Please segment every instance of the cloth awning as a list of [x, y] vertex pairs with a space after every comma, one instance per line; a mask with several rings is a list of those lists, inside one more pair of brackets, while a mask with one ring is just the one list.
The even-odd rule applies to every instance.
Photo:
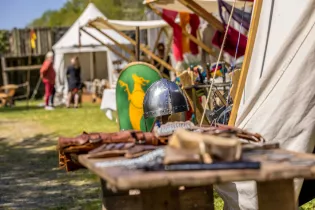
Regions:
[[[154, 3], [154, 6], [158, 7], [158, 8], [171, 10], [181, 12], [188, 12], [193, 13], [193, 11], [192, 11], [182, 4], [176, 0], [144, 0], [144, 4]], [[218, 4], [217, 0], [196, 0], [194, 1], [202, 7], [202, 8], [206, 9], [209, 13], [218, 12]], [[240, 8], [244, 7], [244, 1], [236, 1], [235, 7]], [[225, 2], [233, 6], [234, 0], [225, 0]], [[247, 5], [252, 5], [252, 2], [248, 2], [247, 0], [246, 5], [249, 6]]]
[[163, 27], [167, 27], [169, 26], [164, 20], [160, 20], [140, 21], [134, 21], [114, 20], [110, 20], [102, 18], [95, 18], [97, 19], [90, 20], [88, 23], [92, 24], [98, 28], [103, 29], [111, 29], [103, 22], [106, 21], [112, 25], [116, 28], [121, 31], [132, 31], [136, 29], [136, 27], [139, 27], [140, 29], [141, 30], [159, 28]]

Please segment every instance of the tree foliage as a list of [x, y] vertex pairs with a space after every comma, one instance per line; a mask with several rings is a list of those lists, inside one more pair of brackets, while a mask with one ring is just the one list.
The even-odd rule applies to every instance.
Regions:
[[144, 7], [141, 0], [80, 0], [68, 0], [61, 9], [57, 10], [49, 10], [44, 12], [41, 17], [37, 18], [29, 24], [29, 26], [36, 27], [49, 26], [47, 27], [66, 26], [70, 26], [78, 18], [90, 1], [94, 3], [99, 10], [109, 19], [128, 20], [141, 20], [144, 15]]
[[0, 56], [3, 53], [7, 52], [9, 49], [9, 42], [8, 35], [9, 37], [8, 31], [2, 30], [0, 30]]

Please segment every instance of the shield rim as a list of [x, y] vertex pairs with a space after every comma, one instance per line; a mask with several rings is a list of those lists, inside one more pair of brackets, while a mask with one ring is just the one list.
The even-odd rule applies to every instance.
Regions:
[[[119, 74], [117, 81], [118, 82], [120, 78], [122, 73], [130, 67], [136, 65], [140, 64], [143, 65], [150, 67], [150, 68], [158, 73], [161, 78], [164, 78], [160, 72], [156, 67], [151, 64], [144, 62], [138, 61], [134, 61], [136, 62], [132, 62], [128, 64], [123, 68]], [[119, 112], [117, 107], [117, 117], [118, 115], [117, 119], [119, 128], [119, 130], [121, 130], [120, 125]], [[118, 104], [117, 101], [117, 91], [115, 91], [116, 93], [115, 92], [116, 98], [116, 104]], [[115, 89], [116, 90], [117, 88], [117, 83]]]

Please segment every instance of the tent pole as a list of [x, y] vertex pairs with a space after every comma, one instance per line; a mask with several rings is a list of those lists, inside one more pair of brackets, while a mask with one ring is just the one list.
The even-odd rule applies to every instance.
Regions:
[[153, 51], [154, 54], [155, 52], [160, 39], [163, 32], [164, 27], [163, 27], [159, 29], [158, 35], [154, 45], [154, 47], [152, 51]]
[[127, 46], [123, 45], [115, 40], [115, 39], [110, 36], [98, 28], [92, 23], [91, 23], [88, 25], [92, 27], [98, 31], [103, 35], [112, 41], [122, 49], [126, 51], [126, 52], [132, 56], [134, 56], [134, 54]]
[[94, 52], [90, 52], [90, 76], [92, 82], [95, 78], [95, 56]]
[[86, 31], [85, 29], [81, 28], [79, 29], [82, 30], [84, 32], [88, 35], [95, 39], [97, 41], [104, 46], [105, 46], [114, 53], [120, 57], [124, 60], [128, 62], [133, 62], [130, 60], [115, 49], [109, 45], [106, 44], [97, 38], [93, 35]]
[[[152, 52], [155, 53], [157, 46], [158, 45], [163, 32], [165, 32], [164, 29], [164, 27], [161, 27], [159, 30], [157, 38], [156, 38], [154, 46]], [[151, 64], [154, 65], [154, 60], [150, 59]]]
[[[193, 42], [199, 46], [209, 54], [215, 57], [218, 57], [217, 53], [207, 46], [202, 42], [199, 40], [194, 36], [189, 33], [185, 30], [183, 28], [182, 32], [184, 36], [186, 36]], [[147, 4], [148, 7], [155, 13], [161, 17], [162, 17], [162, 15], [161, 11], [160, 11], [155, 8], [150, 4]]]
[[240, 78], [238, 82], [237, 88], [236, 90], [235, 99], [233, 103], [233, 106], [228, 125], [234, 126], [236, 121], [238, 109], [239, 109], [240, 103], [244, 89], [250, 63], [252, 55], [256, 37], [262, 6], [263, 0], [256, 0], [254, 4], [253, 14], [248, 37], [248, 42], [245, 53], [244, 61], [242, 66]]
[[136, 47], [135, 45], [136, 49], [135, 47], [136, 51], [135, 49], [136, 53], [136, 60], [139, 61], [140, 61], [140, 53], [141, 55], [140, 46], [140, 29], [137, 25], [135, 32], [136, 38]]
[[[162, 65], [166, 68], [172, 71], [176, 72], [176, 71], [173, 67], [157, 56], [144, 46], [140, 44], [140, 49], [149, 56], [151, 57]], [[105, 25], [111, 29], [117, 32], [118, 33], [133, 44], [135, 47], [136, 45], [136, 41], [131, 38], [122, 32], [117, 29], [117, 28], [112, 25], [107, 21], [101, 18], [100, 18], [97, 20], [101, 22]]]
[[211, 14], [198, 4], [193, 0], [178, 0], [179, 2], [191, 10], [196, 14], [201, 17], [205, 20], [212, 26], [217, 30], [221, 32], [224, 32], [225, 30], [221, 22], [218, 20]]
[[164, 34], [168, 37], [166, 38], [170, 38], [169, 33], [168, 35], [168, 31], [166, 27], [163, 27]]
[[[169, 37], [168, 42], [166, 48], [166, 53], [165, 51], [164, 58], [162, 59], [166, 60], [168, 55], [169, 55], [170, 51], [171, 51], [171, 47], [173, 36], [173, 34]], [[161, 66], [160, 68], [160, 72], [163, 72], [164, 68], [164, 66]]]

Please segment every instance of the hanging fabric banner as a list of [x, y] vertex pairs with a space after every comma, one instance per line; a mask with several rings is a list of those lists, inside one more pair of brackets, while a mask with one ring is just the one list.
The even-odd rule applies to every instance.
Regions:
[[[235, 7], [233, 13], [232, 18], [245, 28], [246, 30], [250, 30], [249, 29], [251, 18], [251, 13], [249, 13]], [[231, 5], [227, 3], [222, 0], [218, 0], [219, 5], [219, 9], [221, 18], [222, 18], [222, 8], [223, 6], [228, 13], [229, 14], [231, 14], [232, 9], [232, 5]]]
[[[189, 13], [184, 12], [180, 12], [179, 14], [180, 18], [180, 25], [183, 30], [187, 31], [187, 26], [190, 22], [190, 17]], [[183, 54], [185, 53], [189, 53], [190, 51], [190, 41], [188, 37], [183, 35], [182, 40], [182, 46]]]
[[[245, 53], [247, 42], [247, 37], [235, 29], [230, 26], [228, 30], [226, 41], [225, 45], [223, 50], [230, 55], [234, 57], [235, 56], [238, 58], [244, 55]], [[224, 33], [218, 31], [217, 30], [212, 40], [212, 44], [221, 48], [223, 41], [224, 37]], [[236, 54], [237, 51], [237, 55], [234, 54]]]
[[182, 37], [182, 28], [175, 22], [176, 16], [177, 18], [178, 13], [174, 11], [163, 9], [162, 16], [163, 20], [167, 22], [173, 29], [173, 53], [176, 61], [183, 61], [183, 56]]
[[[199, 27], [200, 23], [200, 21], [199, 17], [195, 14], [190, 14], [190, 18], [191, 34], [192, 36], [197, 37], [197, 31]], [[198, 46], [195, 42], [191, 41], [190, 42], [190, 50], [193, 55], [197, 55], [199, 53]]]
[[[223, 50], [230, 55], [234, 57], [238, 58], [244, 55], [245, 53], [247, 42], [247, 36], [244, 35], [237, 30], [230, 26], [227, 33], [226, 42]], [[212, 40], [212, 44], [221, 48], [222, 46], [223, 41], [224, 37], [224, 33], [221, 32], [217, 30]], [[223, 3], [223, 0], [218, 0], [219, 2], [219, 12], [221, 20], [223, 23], [226, 30], [226, 25], [225, 20], [222, 13], [223, 13], [222, 8], [223, 4], [226, 5], [226, 3]], [[234, 18], [233, 14], [234, 16], [236, 9], [235, 7], [234, 10], [232, 17]], [[243, 13], [243, 10], [239, 12]], [[232, 10], [232, 8], [229, 9]], [[241, 21], [242, 23], [242, 18]], [[248, 26], [249, 28], [249, 23]]]

